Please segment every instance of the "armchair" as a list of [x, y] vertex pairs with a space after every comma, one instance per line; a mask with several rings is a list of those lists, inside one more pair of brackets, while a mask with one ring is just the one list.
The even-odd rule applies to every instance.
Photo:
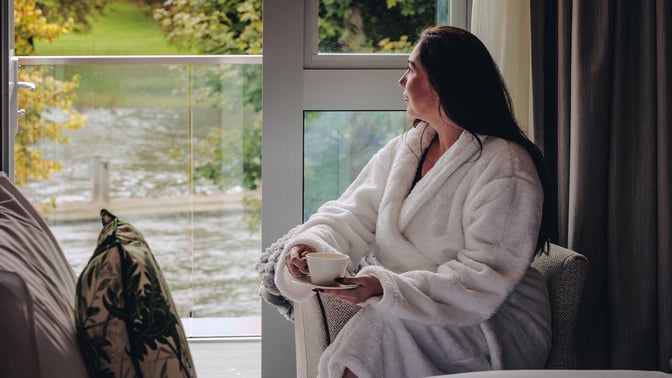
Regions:
[[[548, 255], [540, 255], [535, 258], [532, 265], [543, 274], [547, 281], [552, 313], [552, 329], [553, 333], [550, 353], [546, 363], [546, 369], [571, 369], [576, 367], [575, 329], [579, 304], [587, 270], [587, 259], [583, 255], [565, 248], [552, 244]], [[317, 366], [321, 353], [332, 341], [351, 316], [358, 311], [359, 307], [351, 305], [333, 297], [318, 294], [305, 303], [295, 303], [294, 313], [297, 360], [297, 376], [302, 377], [315, 377], [317, 373]]]

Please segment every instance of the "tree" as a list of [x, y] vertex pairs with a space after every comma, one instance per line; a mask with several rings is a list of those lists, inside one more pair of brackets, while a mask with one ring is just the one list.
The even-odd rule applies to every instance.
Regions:
[[91, 21], [104, 12], [105, 8], [109, 0], [40, 0], [35, 2], [35, 6], [40, 9], [43, 15], [49, 22], [57, 25], [67, 22], [73, 22], [70, 30], [77, 32], [89, 30], [91, 26]]
[[163, 6], [154, 10], [154, 18], [159, 21], [162, 31], [173, 44], [190, 49], [195, 49], [204, 54], [262, 54], [262, 0], [215, 0], [209, 1], [187, 0], [165, 0]]
[[[418, 0], [320, 0], [319, 5], [319, 18], [318, 37], [321, 51], [340, 52], [409, 51], [420, 30], [435, 22], [435, 7], [432, 1]], [[205, 54], [260, 54], [262, 50], [262, 0], [167, 0], [155, 9], [154, 16], [160, 23], [162, 30], [171, 42], [186, 48], [193, 48]]]
[[433, 2], [424, 0], [322, 0], [319, 5], [318, 44], [319, 51], [330, 52], [410, 52], [417, 37], [419, 31], [435, 22], [435, 8]]
[[[74, 77], [69, 81], [59, 81], [45, 73], [46, 68], [32, 67], [19, 70], [19, 80], [36, 83], [36, 92], [22, 91], [19, 96], [20, 107], [26, 109], [26, 116], [19, 120], [20, 131], [15, 140], [15, 181], [19, 186], [32, 179], [39, 180], [51, 177], [52, 173], [61, 169], [61, 162], [43, 158], [40, 148], [41, 143], [48, 141], [63, 143], [68, 142], [67, 130], [74, 130], [85, 126], [86, 118], [73, 109], [72, 102], [75, 97], [74, 91], [79, 85], [78, 77]], [[58, 22], [51, 22], [37, 5], [35, 0], [15, 0], [14, 14], [15, 30], [15, 47], [16, 55], [32, 55], [34, 51], [33, 40], [40, 39], [51, 41], [71, 29], [77, 22], [72, 18], [59, 16]]]

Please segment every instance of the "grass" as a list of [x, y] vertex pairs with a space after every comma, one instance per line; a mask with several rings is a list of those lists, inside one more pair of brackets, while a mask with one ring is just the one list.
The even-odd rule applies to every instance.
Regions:
[[108, 5], [103, 16], [99, 16], [93, 21], [91, 30], [83, 33], [70, 33], [60, 36], [50, 43], [38, 40], [35, 45], [35, 55], [45, 56], [92, 55], [169, 55], [192, 54], [196, 52], [182, 50], [168, 43], [167, 38], [162, 35], [158, 23], [149, 15], [147, 6], [142, 9], [132, 2], [127, 0], [119, 0]]

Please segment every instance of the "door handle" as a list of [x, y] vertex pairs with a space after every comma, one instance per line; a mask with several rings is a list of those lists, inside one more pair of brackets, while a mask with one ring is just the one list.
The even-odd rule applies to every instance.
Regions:
[[[31, 82], [24, 82], [21, 81], [17, 82], [17, 88], [20, 89], [27, 89], [31, 91], [32, 92], [34, 92], [36, 88], [35, 84]], [[26, 113], [26, 109], [18, 109], [17, 115], [20, 119], [21, 118], [25, 117]]]
[[35, 84], [30, 82], [23, 82], [19, 81], [17, 84], [18, 89], [29, 89], [29, 90], [34, 92], [36, 88]]

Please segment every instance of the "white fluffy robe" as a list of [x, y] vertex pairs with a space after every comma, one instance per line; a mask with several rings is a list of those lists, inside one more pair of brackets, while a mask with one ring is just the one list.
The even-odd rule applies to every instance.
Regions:
[[[373, 157], [352, 184], [338, 200], [327, 202], [301, 227], [287, 244], [280, 261], [291, 246], [302, 243], [324, 250], [348, 254], [354, 264], [372, 252], [379, 264], [362, 269], [358, 274], [372, 274], [380, 278], [385, 294], [360, 304], [363, 308], [344, 328], [320, 359], [319, 377], [341, 377], [346, 366], [360, 377], [416, 377], [484, 369], [542, 368], [550, 346], [550, 309], [544, 279], [531, 265], [542, 214], [543, 191], [533, 163], [526, 151], [516, 144], [495, 137], [481, 137], [482, 151], [474, 136], [465, 131], [426, 175], [411, 189], [420, 155], [434, 136], [432, 128], [420, 126], [392, 140]], [[303, 301], [313, 295], [310, 286], [293, 281], [285, 268], [277, 269], [275, 281], [282, 294], [295, 301]]]

